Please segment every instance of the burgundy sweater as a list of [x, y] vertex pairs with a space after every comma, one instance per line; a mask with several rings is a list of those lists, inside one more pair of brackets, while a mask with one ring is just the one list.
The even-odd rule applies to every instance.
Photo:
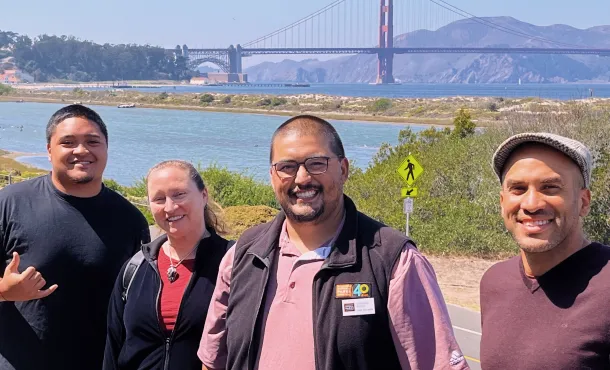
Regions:
[[481, 365], [483, 369], [556, 370], [595, 369], [610, 369], [610, 247], [597, 243], [591, 243], [540, 277], [533, 279], [526, 276], [520, 256], [494, 265], [484, 275], [481, 281], [481, 316], [482, 320]]

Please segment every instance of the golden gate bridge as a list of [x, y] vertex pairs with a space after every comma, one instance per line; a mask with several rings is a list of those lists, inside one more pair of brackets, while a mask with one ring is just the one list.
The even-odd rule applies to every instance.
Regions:
[[[478, 17], [443, 0], [336, 0], [325, 7], [281, 28], [245, 43], [225, 48], [190, 48], [186, 45], [169, 50], [187, 59], [189, 66], [194, 67], [207, 62], [215, 64], [225, 73], [238, 74], [243, 73], [242, 58], [260, 55], [321, 54], [377, 54], [378, 64], [376, 82], [380, 84], [394, 83], [393, 70], [394, 55], [401, 54], [450, 53], [455, 54], [582, 54], [610, 56], [610, 50], [578, 44], [578, 40], [553, 40], [531, 31], [527, 32], [493, 18]], [[494, 45], [476, 45], [481, 42], [477, 35], [490, 30], [508, 35], [524, 47], [509, 47]], [[417, 33], [433, 31], [443, 35], [443, 43], [433, 41], [424, 46], [412, 41]], [[448, 25], [457, 22], [468, 22], [472, 31], [457, 32]], [[451, 40], [449, 46], [445, 40]]]

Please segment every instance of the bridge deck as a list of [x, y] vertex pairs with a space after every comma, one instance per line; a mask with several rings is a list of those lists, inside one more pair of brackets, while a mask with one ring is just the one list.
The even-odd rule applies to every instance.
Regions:
[[[458, 48], [430, 47], [424, 48], [247, 48], [241, 49], [242, 56], [259, 55], [303, 54], [375, 54], [382, 53], [405, 54], [446, 53], [458, 54], [460, 53], [477, 54], [578, 54], [599, 55], [610, 56], [610, 49], [593, 48], [589, 49], [583, 48], [498, 48], [486, 47], [480, 48], [476, 47]], [[223, 49], [189, 49], [189, 54], [219, 53]], [[223, 50], [228, 53], [229, 49]]]

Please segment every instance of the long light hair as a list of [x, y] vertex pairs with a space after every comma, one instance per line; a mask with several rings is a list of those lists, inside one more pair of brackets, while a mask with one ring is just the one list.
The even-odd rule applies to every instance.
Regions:
[[[178, 168], [187, 172], [189, 177], [195, 184], [199, 191], [203, 191], [206, 187], [202, 177], [195, 167], [187, 161], [181, 160], [167, 160], [159, 163], [152, 167], [148, 172], [146, 176], [146, 180], [147, 186], [150, 174], [155, 171], [166, 168]], [[222, 213], [222, 207], [211, 199], [209, 192], [208, 194], [208, 201], [204, 209], [204, 215], [205, 225], [208, 230], [212, 230], [219, 234], [226, 234], [228, 230], [224, 222], [218, 215]]]

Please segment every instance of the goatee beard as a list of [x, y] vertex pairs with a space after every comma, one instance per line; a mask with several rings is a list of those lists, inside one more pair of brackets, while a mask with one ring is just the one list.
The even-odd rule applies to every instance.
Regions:
[[290, 207], [282, 207], [287, 218], [297, 223], [304, 223], [316, 221], [324, 212], [324, 204], [320, 208], [309, 214], [296, 214], [292, 211]]
[[[296, 223], [302, 223], [313, 222], [319, 219], [323, 215], [325, 210], [324, 204], [323, 202], [319, 209], [314, 209], [311, 213], [307, 214], [297, 214], [292, 211], [290, 202], [289, 201], [285, 204], [281, 204], [283, 210], [287, 218]], [[299, 190], [302, 191], [314, 190], [317, 192], [317, 196], [323, 196], [323, 188], [320, 186], [316, 186], [310, 185], [308, 186], [299, 186]], [[295, 196], [295, 191], [290, 191], [288, 196]]]
[[75, 184], [85, 184], [89, 183], [94, 180], [93, 176], [86, 176], [84, 177], [74, 178], [70, 178], [71, 181]]

